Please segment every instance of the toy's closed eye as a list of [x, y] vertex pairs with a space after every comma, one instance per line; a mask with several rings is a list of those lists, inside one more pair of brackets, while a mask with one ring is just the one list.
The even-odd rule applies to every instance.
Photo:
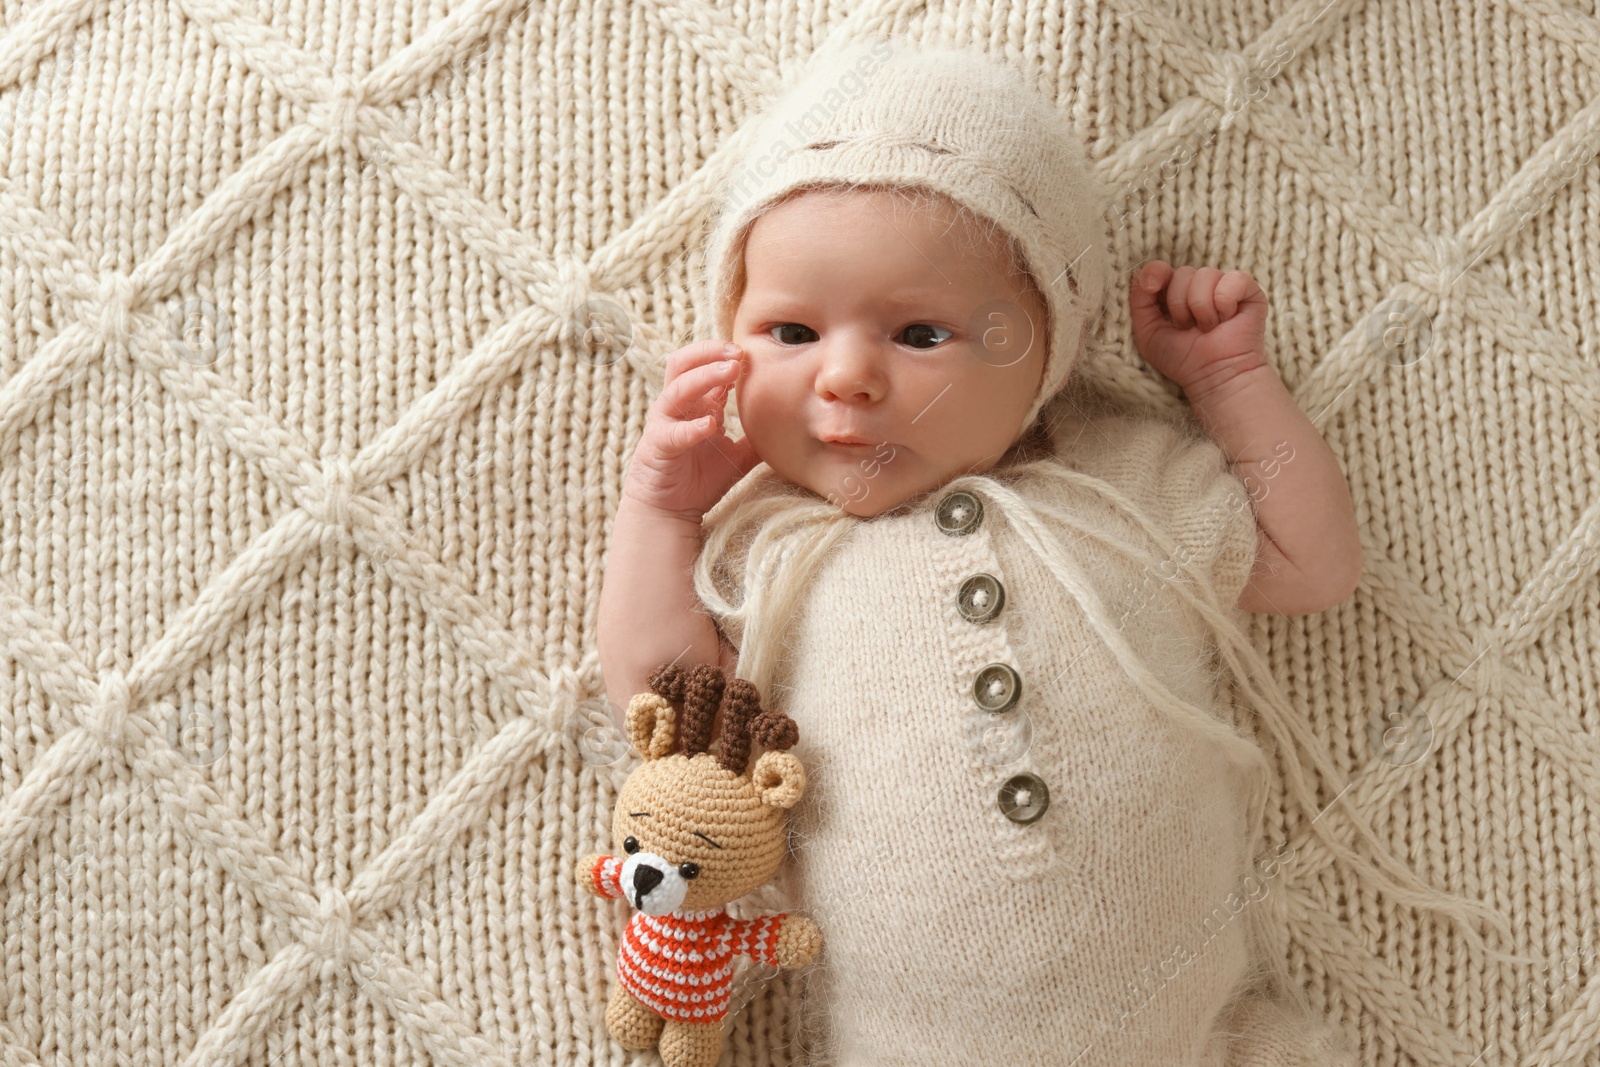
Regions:
[[[719, 849], [723, 847], [705, 834], [697, 831], [693, 833]], [[650, 813], [646, 812], [630, 812], [630, 817], [648, 817]]]

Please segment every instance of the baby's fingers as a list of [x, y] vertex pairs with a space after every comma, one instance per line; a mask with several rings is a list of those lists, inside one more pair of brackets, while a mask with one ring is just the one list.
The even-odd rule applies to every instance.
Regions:
[[1153, 295], [1164, 286], [1173, 273], [1173, 269], [1166, 261], [1158, 259], [1146, 262], [1135, 268], [1131, 275], [1130, 280], [1134, 291], [1138, 296], [1151, 301], [1155, 299]]
[[1189, 291], [1196, 273], [1193, 267], [1185, 265], [1175, 270], [1164, 294], [1166, 311], [1173, 326], [1181, 330], [1192, 328], [1195, 324], [1189, 305]]
[[1265, 301], [1265, 295], [1251, 275], [1244, 271], [1232, 270], [1222, 276], [1216, 287], [1216, 302], [1223, 321], [1230, 319], [1246, 304], [1254, 300]]
[[657, 402], [662, 413], [674, 419], [694, 419], [706, 411], [708, 405], [715, 406], [725, 399], [728, 391], [741, 374], [742, 362], [737, 358], [726, 360], [717, 360], [688, 367], [666, 384]]
[[1132, 330], [1140, 344], [1167, 326], [1164, 310], [1159, 302], [1161, 290], [1172, 274], [1172, 268], [1165, 261], [1155, 260], [1141, 265], [1129, 274], [1129, 301]]
[[667, 420], [660, 429], [660, 449], [665, 456], [675, 456], [687, 451], [716, 432], [720, 412], [714, 412], [698, 418]]
[[1203, 332], [1208, 332], [1217, 326], [1220, 320], [1215, 301], [1216, 288], [1223, 272], [1215, 267], [1204, 267], [1197, 270], [1187, 293], [1188, 306], [1196, 323]]
[[[668, 357], [665, 370], [664, 385], [669, 385], [679, 377], [696, 368], [709, 365], [731, 358], [740, 358], [742, 351], [737, 345], [717, 339], [710, 339], [683, 346]], [[728, 352], [730, 347], [739, 351]]]

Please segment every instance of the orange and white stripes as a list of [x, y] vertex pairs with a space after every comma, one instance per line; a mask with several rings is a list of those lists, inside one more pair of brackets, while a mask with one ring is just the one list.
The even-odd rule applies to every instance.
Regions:
[[[733, 919], [721, 906], [703, 910], [678, 910], [662, 917], [636, 911], [630, 920], [618, 953], [618, 977], [628, 992], [668, 1020], [688, 1022], [720, 1022], [727, 1014], [736, 954], [775, 965], [777, 938], [787, 914], [781, 913], [744, 920]], [[625, 859], [607, 855], [596, 862], [592, 875], [596, 886], [608, 897], [625, 899], [619, 875]]]

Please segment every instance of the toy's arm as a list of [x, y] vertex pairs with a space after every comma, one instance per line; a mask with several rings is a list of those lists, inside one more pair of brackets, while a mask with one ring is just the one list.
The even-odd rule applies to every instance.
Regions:
[[620, 880], [620, 873], [624, 860], [620, 857], [596, 853], [585, 855], [579, 864], [579, 874], [585, 888], [593, 895], [604, 898], [619, 898], [624, 895]]
[[756, 961], [775, 965], [783, 969], [791, 969], [807, 965], [821, 949], [822, 933], [814, 922], [804, 916], [781, 913], [736, 922], [733, 950]]

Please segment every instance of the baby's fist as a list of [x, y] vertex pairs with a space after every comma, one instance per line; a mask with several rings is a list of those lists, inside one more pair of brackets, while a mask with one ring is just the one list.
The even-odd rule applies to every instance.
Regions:
[[577, 873], [581, 884], [592, 895], [603, 898], [605, 896], [595, 884], [594, 873], [597, 864], [603, 859], [605, 854], [596, 852], [585, 855], [579, 860]]
[[1190, 398], [1216, 388], [1244, 372], [1266, 364], [1263, 352], [1268, 300], [1251, 275], [1240, 270], [1223, 271], [1217, 268], [1182, 266], [1175, 270], [1164, 260], [1153, 260], [1132, 272], [1129, 299], [1133, 337], [1142, 356], [1166, 377], [1178, 383]]
[[822, 948], [822, 933], [812, 920], [803, 916], [789, 915], [782, 924], [775, 948], [777, 964], [781, 969], [792, 969], [808, 965]]

